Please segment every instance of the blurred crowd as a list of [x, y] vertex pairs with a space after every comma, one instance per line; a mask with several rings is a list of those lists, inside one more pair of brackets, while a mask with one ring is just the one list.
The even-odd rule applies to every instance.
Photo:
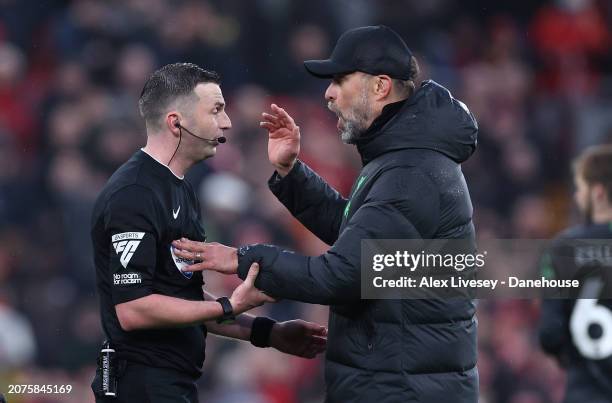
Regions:
[[[304, 59], [327, 58], [339, 34], [351, 27], [384, 23], [400, 33], [419, 59], [423, 79], [435, 79], [464, 101], [480, 124], [478, 151], [463, 167], [473, 200], [478, 237], [492, 238], [548, 238], [578, 219], [572, 207], [570, 161], [585, 146], [612, 141], [612, 6], [605, 0], [561, 0], [534, 2], [429, 0], [311, 0], [307, 2], [284, 0], [106, 0], [0, 0], [0, 392], [7, 392], [6, 384], [72, 384], [70, 395], [11, 395], [9, 402], [92, 402], [89, 387], [102, 334], [99, 319], [89, 232], [92, 202], [111, 173], [145, 142], [145, 130], [137, 111], [137, 101], [144, 82], [155, 69], [170, 62], [189, 61], [219, 72], [233, 128], [215, 157], [195, 167], [188, 176], [200, 195], [208, 240], [234, 245], [261, 242], [280, 244], [305, 254], [320, 254], [328, 248], [293, 219], [268, 191], [266, 182], [272, 170], [267, 160], [266, 133], [258, 127], [260, 115], [274, 101], [292, 113], [302, 132], [301, 158], [346, 196], [360, 165], [355, 148], [341, 144], [323, 96], [327, 82], [309, 77], [301, 64]], [[564, 379], [557, 365], [538, 350], [537, 333], [538, 301], [507, 300], [479, 302], [479, 363], [482, 403], [550, 403], [560, 401]], [[304, 360], [210, 336], [200, 389], [202, 401], [221, 403], [277, 403], [320, 402], [324, 394], [322, 360]], [[300, 317], [325, 324], [328, 308], [285, 301], [260, 308], [260, 312], [281, 320]], [[226, 294], [238, 283], [235, 278], [208, 273], [205, 286], [214, 294]]]

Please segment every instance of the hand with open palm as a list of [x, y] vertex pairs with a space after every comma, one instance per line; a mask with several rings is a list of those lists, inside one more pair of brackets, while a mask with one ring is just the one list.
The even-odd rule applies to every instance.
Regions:
[[276, 169], [279, 174], [284, 177], [290, 172], [294, 165], [300, 150], [300, 130], [291, 117], [286, 111], [275, 104], [271, 104], [271, 113], [262, 113], [263, 120], [259, 125], [268, 130], [268, 154], [270, 162]]

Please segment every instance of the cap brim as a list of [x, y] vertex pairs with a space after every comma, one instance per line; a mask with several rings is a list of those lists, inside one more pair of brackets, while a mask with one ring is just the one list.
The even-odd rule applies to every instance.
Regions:
[[329, 59], [324, 60], [309, 60], [304, 62], [304, 65], [307, 71], [312, 75], [319, 78], [331, 78], [336, 75], [341, 74], [349, 73], [355, 71], [336, 63]]

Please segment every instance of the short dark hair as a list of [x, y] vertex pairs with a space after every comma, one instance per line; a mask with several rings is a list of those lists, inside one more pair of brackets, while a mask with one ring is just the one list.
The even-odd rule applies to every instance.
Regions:
[[420, 73], [420, 69], [416, 58], [412, 55], [410, 62], [410, 66], [409, 79], [407, 80], [393, 79], [392, 81], [394, 86], [399, 94], [403, 96], [408, 97], [414, 93], [417, 84], [417, 80]]
[[216, 72], [212, 71], [206, 70], [192, 63], [176, 63], [166, 65], [154, 72], [145, 84], [142, 91], [138, 102], [140, 114], [144, 119], [148, 126], [159, 127], [159, 120], [163, 114], [166, 107], [178, 98], [190, 95], [198, 84], [203, 83], [220, 83], [220, 77]]
[[573, 165], [574, 173], [583, 179], [589, 185], [601, 184], [605, 189], [609, 201], [612, 202], [612, 144], [594, 146], [589, 148], [576, 158]]

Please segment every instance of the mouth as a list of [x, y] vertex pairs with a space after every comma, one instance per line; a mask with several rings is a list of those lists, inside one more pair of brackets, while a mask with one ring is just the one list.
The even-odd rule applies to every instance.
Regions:
[[328, 103], [328, 109], [335, 114], [336, 114], [337, 118], [337, 125], [336, 125], [338, 130], [342, 130], [342, 129], [344, 126], [344, 120], [339, 110], [336, 108], [330, 103]]

